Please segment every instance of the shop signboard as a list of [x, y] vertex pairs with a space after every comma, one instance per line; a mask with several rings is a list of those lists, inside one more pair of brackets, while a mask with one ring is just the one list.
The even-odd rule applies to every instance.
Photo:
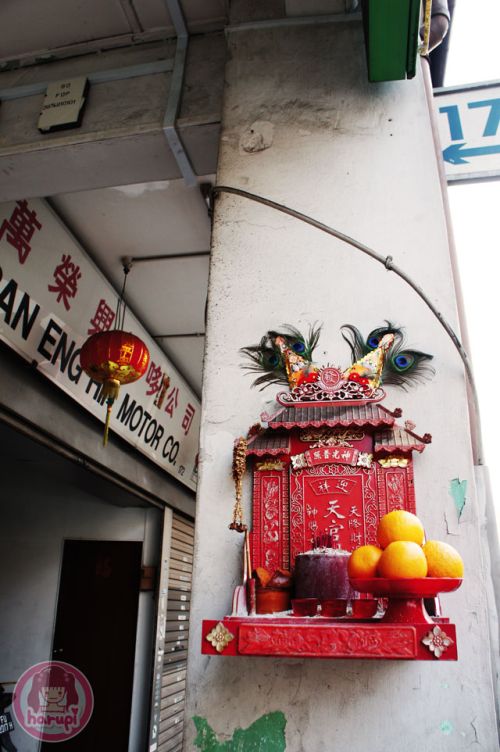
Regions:
[[[118, 295], [44, 200], [30, 199], [0, 204], [0, 338], [32, 364], [43, 374], [87, 410], [103, 421], [105, 416], [101, 387], [82, 371], [79, 360], [79, 349], [90, 334], [114, 328]], [[196, 490], [200, 402], [164, 354], [134, 316], [127, 310], [124, 328], [141, 338], [150, 350], [149, 368], [140, 380], [121, 389], [112, 411], [110, 428], [190, 489]]]

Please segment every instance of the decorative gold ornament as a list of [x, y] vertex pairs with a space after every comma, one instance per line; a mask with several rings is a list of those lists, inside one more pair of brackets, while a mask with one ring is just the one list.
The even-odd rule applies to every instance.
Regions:
[[218, 653], [223, 652], [229, 643], [234, 639], [234, 635], [226, 628], [222, 622], [219, 622], [211, 631], [210, 633], [206, 635], [206, 638], [212, 645]]
[[365, 452], [360, 452], [357, 459], [357, 466], [360, 467], [370, 468], [373, 460], [373, 454]]
[[256, 462], [256, 469], [259, 471], [269, 471], [274, 470], [279, 471], [283, 470], [284, 466], [283, 461], [277, 460], [270, 460], [266, 461]]
[[385, 468], [390, 467], [399, 467], [403, 468], [407, 466], [409, 462], [408, 458], [397, 456], [390, 455], [384, 458], [379, 459], [378, 461], [381, 466]]
[[248, 528], [243, 522], [243, 511], [241, 502], [242, 494], [242, 483], [246, 468], [246, 459], [248, 443], [245, 438], [241, 437], [235, 441], [233, 452], [233, 458], [232, 473], [235, 484], [235, 503], [233, 511], [233, 518], [229, 528], [241, 532], [245, 532]]
[[317, 428], [313, 428], [299, 434], [301, 442], [316, 442], [309, 448], [316, 448], [324, 446], [335, 446], [352, 448], [352, 444], [349, 442], [362, 440], [366, 434], [360, 430], [345, 429]]
[[454, 643], [453, 639], [446, 634], [437, 624], [422, 640], [422, 643], [428, 648], [431, 653], [434, 653], [435, 657], [439, 659], [444, 652], [448, 649], [448, 647]]

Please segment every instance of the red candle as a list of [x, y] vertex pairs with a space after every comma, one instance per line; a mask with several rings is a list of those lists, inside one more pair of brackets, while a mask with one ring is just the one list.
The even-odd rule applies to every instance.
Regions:
[[345, 551], [330, 549], [326, 549], [318, 551], [310, 551], [296, 556], [294, 577], [296, 598], [315, 598], [327, 600], [355, 598], [354, 593], [350, 585], [347, 573], [347, 562], [351, 553]]

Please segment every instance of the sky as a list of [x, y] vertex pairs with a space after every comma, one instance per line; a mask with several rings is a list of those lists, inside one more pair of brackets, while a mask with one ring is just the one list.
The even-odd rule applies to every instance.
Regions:
[[[496, 303], [500, 295], [499, 285], [500, 267], [496, 254], [500, 252], [500, 178], [466, 185], [450, 185], [448, 189], [469, 338], [469, 350], [480, 401], [484, 458], [488, 467], [497, 514], [497, 521], [500, 528], [500, 464], [497, 457], [497, 451], [500, 411], [496, 397], [496, 380], [500, 371], [500, 344], [496, 339], [496, 330], [499, 317]], [[457, 0], [444, 86], [452, 86], [489, 81], [500, 81], [500, 53], [498, 43], [498, 31], [500, 27], [500, 0], [482, 0], [481, 4], [469, 0]], [[500, 144], [500, 128], [497, 139]]]

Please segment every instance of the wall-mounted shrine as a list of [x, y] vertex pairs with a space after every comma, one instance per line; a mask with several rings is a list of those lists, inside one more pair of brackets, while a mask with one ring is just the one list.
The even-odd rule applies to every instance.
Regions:
[[[263, 655], [309, 657], [418, 659], [457, 659], [455, 626], [441, 614], [438, 593], [456, 589], [462, 581], [457, 578], [423, 578], [348, 580], [347, 563], [351, 551], [366, 544], [377, 545], [377, 527], [381, 518], [395, 509], [416, 512], [412, 458], [431, 442], [430, 434], [418, 435], [411, 421], [399, 422], [402, 410], [386, 408], [382, 382], [405, 386], [419, 379], [429, 368], [430, 355], [405, 348], [401, 331], [389, 324], [372, 332], [365, 341], [355, 327], [343, 327], [343, 333], [351, 348], [353, 363], [348, 369], [316, 366], [311, 359], [320, 331], [313, 328], [306, 339], [289, 326], [284, 333], [268, 332], [258, 345], [243, 349], [254, 371], [261, 373], [254, 384], [288, 382], [289, 389], [278, 394], [275, 408], [261, 416], [261, 422], [251, 428], [246, 438], [236, 441], [232, 468], [236, 484], [236, 504], [232, 528], [243, 534], [244, 578], [233, 597], [233, 612], [219, 621], [203, 621], [202, 652], [209, 655]], [[251, 532], [242, 520], [241, 482], [247, 463], [253, 476]]]

